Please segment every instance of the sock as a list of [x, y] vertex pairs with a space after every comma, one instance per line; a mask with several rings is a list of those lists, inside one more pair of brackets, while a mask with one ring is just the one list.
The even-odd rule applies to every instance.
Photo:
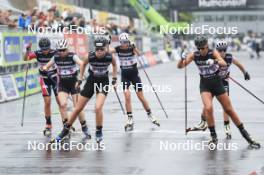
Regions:
[[237, 126], [240, 131], [240, 132], [244, 130], [244, 127], [242, 122], [241, 124]]
[[82, 131], [87, 131], [87, 127], [85, 119], [84, 121], [80, 122], [82, 129]]
[[127, 112], [128, 117], [133, 117], [132, 112]]
[[51, 121], [51, 116], [47, 116], [45, 117], [46, 121], [46, 125], [51, 125], [52, 124]]
[[96, 131], [102, 131], [102, 128], [104, 127], [100, 126], [96, 126]]
[[149, 109], [146, 110], [148, 116], [149, 115], [151, 114], [151, 110]]
[[201, 114], [201, 119], [202, 121], [206, 121], [206, 117], [202, 115]]
[[64, 124], [69, 120], [67, 119], [63, 119], [62, 123], [63, 121], [63, 125]]
[[228, 120], [229, 121], [224, 121], [224, 125], [229, 125], [230, 121]]
[[215, 127], [213, 126], [209, 127], [208, 126], [211, 136], [212, 137], [216, 138], [217, 136], [216, 132], [215, 131]]

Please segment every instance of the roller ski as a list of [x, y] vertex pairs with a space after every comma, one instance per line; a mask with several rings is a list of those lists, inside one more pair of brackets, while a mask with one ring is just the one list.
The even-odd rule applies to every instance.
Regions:
[[211, 150], [215, 150], [217, 148], [218, 140], [216, 136], [212, 136], [210, 141], [208, 143], [208, 148]]
[[128, 117], [127, 124], [126, 122], [125, 128], [124, 126], [126, 133], [127, 131], [131, 131], [135, 128], [134, 127], [133, 117]]
[[230, 124], [226, 124], [228, 125], [224, 125], [224, 130], [226, 134], [226, 139], [230, 140], [232, 137], [231, 133]]
[[99, 148], [102, 142], [103, 138], [102, 130], [97, 130], [95, 134], [96, 139], [95, 137], [95, 139], [98, 145]]
[[49, 143], [60, 143], [62, 144], [69, 141], [71, 137], [70, 130], [70, 128], [66, 127], [64, 127], [60, 134], [55, 138], [51, 139]]
[[148, 114], [148, 117], [153, 124], [159, 127], [160, 127], [160, 124], [157, 120], [152, 114]]
[[203, 120], [201, 120], [201, 122], [196, 126], [192, 128], [188, 128], [187, 127], [186, 132], [195, 131], [205, 131], [206, 130], [208, 126], [207, 127], [207, 122]]
[[45, 129], [43, 131], [43, 135], [47, 137], [50, 137], [52, 133], [51, 131], [52, 129], [52, 125], [46, 125]]
[[91, 135], [89, 131], [87, 125], [86, 127], [82, 127], [82, 131], [84, 135], [84, 137], [82, 139], [82, 143], [86, 143], [87, 141], [91, 139]]
[[249, 144], [248, 148], [251, 149], [259, 149], [261, 147], [260, 143], [259, 143], [252, 138], [247, 131], [243, 128], [243, 129], [240, 130], [240, 131], [242, 135], [246, 140]]

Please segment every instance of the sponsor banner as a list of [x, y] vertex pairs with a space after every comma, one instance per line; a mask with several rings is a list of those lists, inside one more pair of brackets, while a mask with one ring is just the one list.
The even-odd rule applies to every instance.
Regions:
[[8, 63], [20, 61], [21, 57], [21, 43], [20, 38], [21, 34], [19, 33], [10, 33], [4, 32], [3, 34], [2, 32], [3, 38], [3, 56], [5, 60], [6, 63]]
[[144, 55], [148, 62], [150, 66], [153, 66], [157, 64], [156, 60], [152, 52], [150, 51], [146, 51], [148, 52], [144, 53]]
[[88, 36], [84, 34], [78, 34], [74, 33], [72, 34], [68, 34], [64, 35], [64, 38], [68, 40], [69, 44], [69, 46], [70, 50], [76, 53], [80, 58], [84, 58], [88, 56]]
[[[28, 95], [36, 93], [40, 91], [39, 79], [38, 72], [37, 70], [30, 70], [28, 71], [27, 80], [27, 86], [26, 95]], [[14, 76], [16, 84], [18, 91], [20, 97], [23, 97], [25, 89], [25, 76], [26, 72], [21, 72], [14, 74]]]
[[22, 35], [22, 54], [23, 56], [26, 52], [26, 46], [31, 43], [32, 45], [32, 46], [31, 50], [33, 51], [37, 49], [37, 37], [34, 35]]
[[4, 88], [2, 83], [2, 79], [0, 75], [0, 102], [1, 102], [5, 101], [6, 97], [4, 92]]
[[158, 55], [161, 60], [163, 63], [170, 62], [169, 58], [165, 50], [162, 50], [158, 52]]
[[18, 98], [19, 96], [15, 83], [15, 81], [13, 77], [13, 75], [9, 74], [8, 75], [4, 75], [0, 78], [2, 78], [2, 82], [5, 94], [7, 100], [10, 100]]

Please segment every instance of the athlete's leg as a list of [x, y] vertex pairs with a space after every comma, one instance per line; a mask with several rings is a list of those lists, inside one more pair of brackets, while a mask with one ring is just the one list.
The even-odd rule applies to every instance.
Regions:
[[217, 135], [215, 129], [215, 122], [213, 112], [213, 95], [209, 92], [203, 91], [205, 92], [201, 92], [201, 96], [204, 107], [204, 109], [205, 115], [209, 130], [210, 130], [210, 133], [212, 138], [211, 142], [215, 143], [216, 145], [217, 143]]
[[95, 112], [96, 114], [96, 138], [97, 142], [99, 142], [102, 140], [103, 134], [102, 136], [103, 120], [103, 107], [106, 97], [107, 96], [103, 93], [97, 93], [96, 96]]
[[61, 113], [62, 117], [62, 121], [64, 122], [67, 121], [68, 117], [67, 110], [67, 102], [69, 94], [65, 92], [61, 91], [58, 93], [59, 102], [60, 106], [59, 106]]
[[142, 104], [145, 110], [148, 111], [149, 110], [150, 112], [150, 107], [148, 102], [147, 101], [144, 96], [143, 91], [137, 91], [136, 93], [138, 98]]
[[131, 98], [131, 93], [129, 89], [124, 89], [125, 103], [126, 110], [128, 113], [132, 113], [132, 109]]
[[230, 117], [234, 123], [238, 128], [240, 130], [241, 134], [247, 141], [250, 145], [255, 147], [257, 148], [261, 147], [259, 146], [261, 145], [253, 140], [245, 129], [237, 114], [234, 110], [231, 103], [229, 96], [228, 97], [227, 93], [224, 93], [224, 94], [217, 96], [218, 101], [220, 102], [224, 110]]

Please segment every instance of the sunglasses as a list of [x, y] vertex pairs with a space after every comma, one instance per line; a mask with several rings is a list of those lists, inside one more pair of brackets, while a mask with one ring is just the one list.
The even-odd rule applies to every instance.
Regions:
[[57, 51], [59, 52], [64, 52], [68, 49], [61, 49], [59, 50]]
[[217, 49], [218, 52], [226, 52], [228, 50], [226, 49]]
[[128, 41], [120, 41], [121, 44], [128, 44], [130, 42]]
[[95, 50], [98, 51], [104, 51], [106, 49], [103, 47], [96, 47]]
[[207, 48], [205, 47], [201, 47], [203, 48], [196, 48], [199, 50], [203, 50]]

